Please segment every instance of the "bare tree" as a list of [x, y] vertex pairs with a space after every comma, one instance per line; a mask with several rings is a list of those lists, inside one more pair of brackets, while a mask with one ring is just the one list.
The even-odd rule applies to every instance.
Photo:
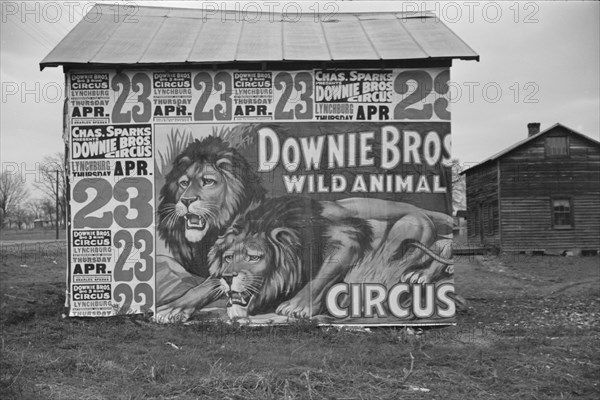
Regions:
[[47, 200], [43, 199], [32, 199], [27, 203], [28, 209], [35, 219], [42, 218], [48, 218], [45, 214], [44, 202]]
[[54, 224], [56, 213], [56, 205], [54, 200], [51, 200], [47, 198], [42, 200], [41, 207], [43, 217], [48, 220], [53, 224]]
[[5, 171], [0, 172], [0, 225], [2, 225], [7, 217], [11, 217], [16, 210], [18, 205], [28, 196], [28, 192], [25, 186], [25, 181], [18, 175]]
[[464, 210], [466, 207], [466, 183], [465, 176], [460, 174], [464, 170], [459, 160], [455, 158], [451, 160], [452, 180], [452, 204], [454, 211], [460, 210]]
[[11, 218], [16, 222], [19, 230], [23, 228], [24, 225], [27, 229], [32, 224], [35, 218], [34, 215], [29, 208], [28, 204], [21, 203], [16, 206], [14, 210], [11, 214]]
[[67, 196], [66, 189], [67, 191], [65, 168], [65, 156], [64, 152], [59, 152], [53, 155], [44, 157], [41, 168], [41, 181], [37, 183], [37, 187], [44, 192], [44, 193], [50, 201], [55, 202], [57, 195], [57, 170], [58, 172], [58, 198], [59, 216], [61, 223], [65, 224], [66, 218], [66, 212], [67, 206], [66, 202]]

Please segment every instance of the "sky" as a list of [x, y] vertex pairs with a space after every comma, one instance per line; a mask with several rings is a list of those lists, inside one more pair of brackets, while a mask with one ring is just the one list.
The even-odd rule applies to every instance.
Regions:
[[[600, 141], [600, 3], [591, 1], [579, 2], [501, 2], [345, 1], [318, 3], [321, 10], [338, 12], [373, 11], [432, 11], [449, 27], [480, 55], [480, 62], [454, 60], [451, 72], [453, 155], [467, 168], [527, 137], [527, 122], [540, 122], [542, 130], [558, 123]], [[1, 1], [0, 40], [0, 75], [2, 86], [0, 109], [0, 156], [3, 170], [18, 168], [30, 181], [36, 177], [33, 172], [44, 157], [63, 150], [62, 120], [64, 76], [61, 68], [50, 68], [40, 71], [39, 63], [82, 17], [93, 3], [73, 1], [24, 2], [18, 1]], [[180, 7], [201, 7], [203, 3], [221, 7], [224, 2], [202, 2], [130, 1], [126, 4]], [[286, 2], [271, 2], [267, 5], [254, 1], [262, 9], [282, 10]], [[307, 13], [315, 9], [316, 1], [297, 2]], [[229, 2], [227, 7], [244, 6], [245, 1]]]

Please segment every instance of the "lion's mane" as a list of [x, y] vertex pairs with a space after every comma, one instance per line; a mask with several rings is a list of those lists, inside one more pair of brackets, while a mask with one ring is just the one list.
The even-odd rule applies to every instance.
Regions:
[[[208, 252], [218, 237], [225, 230], [238, 214], [245, 211], [251, 204], [261, 202], [265, 196], [265, 189], [261, 186], [259, 178], [244, 157], [226, 141], [217, 136], [211, 136], [200, 140], [196, 140], [188, 145], [186, 149], [175, 158], [170, 171], [160, 192], [160, 204], [158, 210], [158, 232], [175, 259], [182, 264], [185, 269], [199, 276], [208, 276]], [[221, 204], [217, 215], [212, 219], [207, 232], [199, 243], [190, 243], [185, 236], [185, 223], [183, 218], [174, 219], [172, 210], [178, 201], [178, 180], [193, 163], [210, 164], [221, 173], [229, 189], [225, 204]], [[217, 164], [221, 159], [226, 159], [230, 162]]]
[[261, 248], [268, 253], [268, 269], [263, 276], [255, 277], [255, 282], [260, 278], [261, 285], [248, 308], [249, 315], [272, 311], [283, 301], [292, 297], [315, 276], [325, 250], [322, 245], [327, 222], [324, 218], [320, 217], [321, 206], [316, 202], [296, 196], [269, 199], [256, 208], [238, 217], [229, 229], [216, 242], [209, 254], [210, 270], [211, 276], [218, 277], [229, 272], [224, 269], [221, 259], [225, 252], [230, 249], [239, 248], [249, 242]]

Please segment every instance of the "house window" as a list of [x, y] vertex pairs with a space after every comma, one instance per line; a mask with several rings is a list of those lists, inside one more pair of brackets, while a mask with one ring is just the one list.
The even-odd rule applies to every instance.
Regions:
[[547, 157], [567, 157], [569, 154], [568, 138], [565, 136], [557, 136], [555, 137], [547, 137], [545, 141], [545, 152]]
[[573, 224], [573, 219], [571, 201], [568, 199], [553, 199], [552, 202], [553, 228], [571, 228]]

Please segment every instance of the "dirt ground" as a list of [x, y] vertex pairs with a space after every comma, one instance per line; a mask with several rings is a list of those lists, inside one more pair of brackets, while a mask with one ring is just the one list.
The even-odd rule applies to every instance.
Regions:
[[132, 317], [96, 318], [63, 318], [66, 263], [64, 242], [10, 244], [0, 243], [0, 320], [1, 326], [0, 399], [205, 399], [218, 398], [243, 399], [399, 399], [598, 399], [600, 393], [600, 258], [516, 255], [456, 257], [455, 274], [456, 292], [467, 299], [467, 306], [458, 312], [456, 327], [427, 330], [382, 329], [365, 332], [340, 332], [308, 326], [255, 331], [245, 327], [159, 325]]
[[563, 318], [562, 323], [571, 323], [576, 327], [582, 325], [600, 327], [600, 257], [531, 256], [518, 254], [505, 255], [499, 257], [471, 256], [457, 257], [455, 268], [455, 283], [457, 292], [468, 300], [470, 312], [462, 318], [463, 322], [472, 323], [499, 324], [507, 320], [524, 328], [537, 324], [551, 324], [556, 318]]

